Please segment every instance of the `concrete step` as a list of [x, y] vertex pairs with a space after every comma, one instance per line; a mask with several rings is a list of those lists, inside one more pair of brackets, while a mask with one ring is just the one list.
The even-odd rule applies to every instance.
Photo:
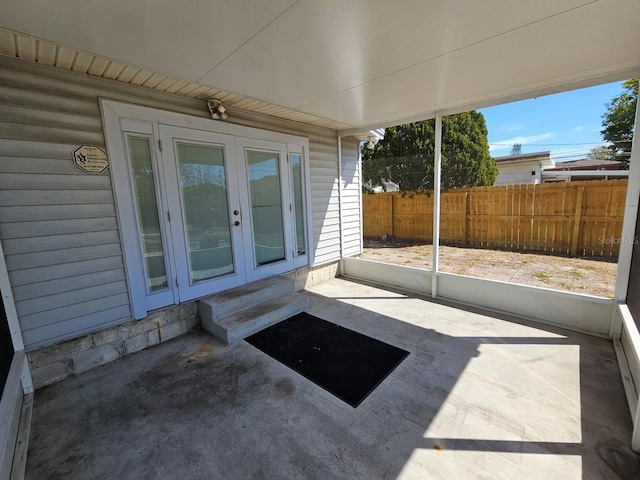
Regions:
[[295, 283], [293, 279], [282, 277], [272, 277], [219, 293], [199, 300], [198, 307], [201, 318], [210, 318], [214, 320], [218, 320], [229, 316], [243, 310], [251, 308], [264, 302], [287, 294], [295, 292]]
[[217, 338], [228, 344], [234, 343], [307, 309], [309, 305], [308, 295], [294, 292], [268, 300], [262, 303], [240, 311], [219, 320], [215, 320], [210, 317], [200, 316], [203, 328]]

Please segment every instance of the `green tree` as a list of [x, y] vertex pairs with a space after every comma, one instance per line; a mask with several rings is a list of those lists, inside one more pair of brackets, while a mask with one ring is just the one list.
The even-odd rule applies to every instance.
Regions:
[[[363, 146], [363, 179], [372, 186], [383, 185], [385, 180], [398, 184], [401, 191], [433, 191], [435, 128], [434, 119], [387, 128], [383, 137], [372, 151]], [[498, 169], [494, 160], [489, 153], [486, 122], [483, 115], [475, 111], [443, 117], [442, 157], [442, 188], [447, 189], [461, 187], [492, 185], [498, 173]]]
[[598, 146], [591, 148], [587, 155], [587, 159], [592, 160], [603, 161], [616, 160], [615, 156], [611, 150], [606, 146]]
[[622, 84], [624, 91], [618, 96], [613, 98], [611, 102], [606, 105], [607, 109], [602, 118], [603, 118], [601, 134], [605, 140], [611, 143], [610, 149], [615, 159], [620, 160], [629, 161], [630, 157], [637, 104], [639, 84], [639, 79], [631, 79], [626, 81]]

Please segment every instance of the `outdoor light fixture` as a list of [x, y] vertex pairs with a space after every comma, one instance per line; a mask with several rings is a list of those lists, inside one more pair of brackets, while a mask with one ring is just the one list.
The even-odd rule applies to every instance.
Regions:
[[228, 118], [228, 114], [226, 114], [226, 109], [219, 99], [211, 98], [207, 100], [207, 105], [213, 119], [220, 119], [224, 120]]
[[368, 136], [368, 141], [366, 145], [367, 149], [374, 149], [377, 144], [379, 140], [379, 137], [373, 135], [369, 135], [371, 136]]

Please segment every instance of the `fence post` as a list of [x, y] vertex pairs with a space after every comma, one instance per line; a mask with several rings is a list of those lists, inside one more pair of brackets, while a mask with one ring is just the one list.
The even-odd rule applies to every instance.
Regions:
[[581, 225], [582, 207], [584, 191], [584, 187], [578, 187], [576, 190], [576, 199], [574, 221], [571, 247], [570, 256], [577, 256], [577, 251], [580, 234]]
[[469, 196], [468, 192], [464, 192], [464, 198], [463, 203], [464, 201], [463, 214], [463, 245], [467, 245], [468, 243], [468, 196]]
[[394, 223], [394, 196], [395, 195], [392, 194], [388, 195], [389, 201], [389, 208], [390, 228], [390, 234], [391, 238], [395, 238]]

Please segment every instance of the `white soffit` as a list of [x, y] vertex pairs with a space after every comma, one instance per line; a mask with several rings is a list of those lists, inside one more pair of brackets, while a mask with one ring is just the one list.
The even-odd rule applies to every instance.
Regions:
[[[346, 124], [248, 97], [239, 95], [211, 86], [189, 81], [173, 76], [163, 74], [81, 50], [65, 46], [0, 27], [0, 54], [40, 64], [145, 87], [162, 92], [203, 100], [214, 97], [233, 109], [262, 114], [311, 125], [342, 131], [346, 129], [353, 129], [353, 125]], [[201, 107], [206, 111], [204, 100]]]
[[5, 27], [52, 41], [68, 47], [91, 52], [161, 73], [177, 76], [186, 80], [196, 81], [241, 46], [293, 4], [296, 0], [243, 0], [239, 1], [201, 0], [178, 1], [172, 0], [71, 0], [60, 1], [40, 0], [1, 0], [0, 5], [0, 25]]
[[304, 113], [331, 121], [336, 128], [382, 126], [413, 117], [428, 116], [436, 110], [451, 110], [499, 103], [510, 99], [625, 78], [640, 69], [640, 0], [463, 0], [446, 2], [439, 0], [271, 0], [221, 1], [203, 0], [188, 2], [149, 0], [126, 1], [80, 0], [53, 2], [46, 0], [3, 0], [0, 4], [0, 26], [50, 41], [55, 44], [119, 61], [121, 81], [127, 81], [126, 66], [172, 79], [177, 94], [198, 86], [215, 88], [245, 96], [244, 105], [270, 103], [270, 112], [296, 112], [301, 120]]

